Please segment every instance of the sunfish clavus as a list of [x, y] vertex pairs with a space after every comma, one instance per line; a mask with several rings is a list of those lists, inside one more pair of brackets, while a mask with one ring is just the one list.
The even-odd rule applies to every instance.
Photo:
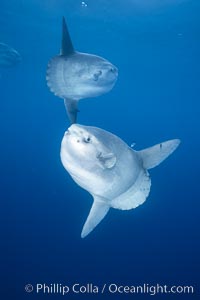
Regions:
[[78, 102], [81, 99], [99, 96], [110, 91], [114, 86], [118, 76], [118, 71], [116, 67], [104, 58], [94, 55], [75, 51], [66, 25], [65, 19], [63, 17], [62, 32], [62, 42], [60, 55], [53, 57], [48, 64], [46, 80], [47, 78], [47, 84], [52, 92], [57, 96], [64, 99], [66, 110], [71, 123], [75, 123], [77, 118]]
[[158, 165], [164, 160], [178, 147], [180, 140], [176, 139], [170, 140], [140, 151], [135, 151], [119, 138], [111, 133], [96, 127], [85, 126], [74, 124], [65, 132], [61, 145], [61, 160], [63, 165], [77, 184], [89, 192], [93, 197], [94, 201], [88, 217], [82, 230], [81, 237], [87, 236], [98, 224], [105, 216], [110, 208], [114, 208], [123, 210], [127, 210], [135, 208], [143, 203], [146, 199], [150, 191], [151, 181], [149, 175], [148, 170]]

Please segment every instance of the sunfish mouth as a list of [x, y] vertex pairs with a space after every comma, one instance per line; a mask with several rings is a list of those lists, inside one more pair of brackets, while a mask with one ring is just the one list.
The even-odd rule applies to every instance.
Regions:
[[114, 84], [117, 80], [118, 76], [118, 69], [114, 66], [113, 65], [110, 69], [108, 75], [109, 73], [109, 77], [111, 81], [113, 81]]
[[66, 136], [72, 136], [81, 137], [87, 133], [77, 124], [72, 124], [65, 133]]
[[109, 69], [108, 67], [108, 72], [112, 75], [117, 78], [118, 76], [118, 68], [113, 65], [110, 65]]
[[117, 77], [118, 75], [118, 68], [114, 66], [113, 65], [110, 69], [110, 72], [114, 73]]

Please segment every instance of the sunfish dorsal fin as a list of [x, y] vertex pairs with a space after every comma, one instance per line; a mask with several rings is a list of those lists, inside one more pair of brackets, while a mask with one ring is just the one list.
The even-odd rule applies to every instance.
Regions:
[[94, 196], [94, 201], [89, 214], [85, 223], [82, 230], [81, 237], [83, 238], [87, 236], [102, 220], [105, 216], [109, 210], [110, 206], [109, 206], [103, 201], [102, 201], [100, 197], [98, 197]]
[[180, 143], [180, 140], [178, 139], [174, 139], [156, 145], [152, 147], [148, 148], [138, 152], [143, 161], [143, 167], [146, 169], [150, 169], [155, 167], [161, 163], [163, 161], [171, 154], [174, 152]]
[[64, 56], [67, 56], [73, 54], [75, 52], [74, 49], [70, 36], [68, 30], [65, 19], [63, 16], [62, 23], [62, 39], [61, 52], [60, 54]]
[[77, 107], [78, 105], [78, 101], [69, 99], [64, 99], [65, 109], [66, 107], [67, 114], [71, 123], [72, 124], [76, 123], [77, 119], [77, 115], [78, 111], [79, 111]]

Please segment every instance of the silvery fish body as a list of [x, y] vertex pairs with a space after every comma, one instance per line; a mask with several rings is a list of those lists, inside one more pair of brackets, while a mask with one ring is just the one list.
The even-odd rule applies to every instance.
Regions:
[[136, 151], [131, 148], [123, 141], [115, 135], [99, 128], [88, 126], [73, 124], [66, 132], [63, 138], [61, 146], [61, 160], [65, 168], [77, 184], [89, 192], [93, 196], [94, 202], [88, 217], [83, 228], [81, 236], [84, 237], [92, 231], [104, 217], [110, 208], [114, 208], [124, 210], [132, 209], [144, 203], [150, 192], [151, 182], [148, 170], [158, 165], [172, 153], [176, 149], [180, 142], [178, 139], [172, 140], [162, 143], [141, 151]]
[[117, 68], [107, 60], [99, 56], [91, 54], [78, 52], [74, 50], [66, 24], [65, 19], [63, 19], [62, 45], [60, 54], [52, 58], [48, 64], [46, 80], [47, 78], [47, 84], [52, 92], [57, 96], [63, 99], [66, 107], [67, 113], [72, 124], [76, 122], [78, 107], [78, 101], [84, 98], [97, 97], [111, 90], [115, 84], [118, 74]]

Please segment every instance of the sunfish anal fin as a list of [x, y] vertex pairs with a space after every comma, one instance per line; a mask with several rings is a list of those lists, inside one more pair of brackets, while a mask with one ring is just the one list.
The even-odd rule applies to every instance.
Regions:
[[74, 49], [70, 36], [69, 32], [67, 28], [66, 22], [64, 17], [63, 16], [62, 23], [62, 39], [61, 52], [60, 54], [64, 56], [67, 56], [73, 54], [75, 52]]
[[78, 105], [78, 101], [69, 99], [64, 99], [65, 109], [66, 107], [67, 114], [71, 123], [72, 124], [76, 123], [77, 119], [77, 114], [79, 111], [77, 107]]
[[101, 201], [101, 198], [94, 196], [94, 201], [89, 214], [85, 223], [82, 230], [81, 235], [82, 238], [86, 237], [102, 220], [106, 215], [109, 210], [110, 206], [109, 206], [103, 201]]

